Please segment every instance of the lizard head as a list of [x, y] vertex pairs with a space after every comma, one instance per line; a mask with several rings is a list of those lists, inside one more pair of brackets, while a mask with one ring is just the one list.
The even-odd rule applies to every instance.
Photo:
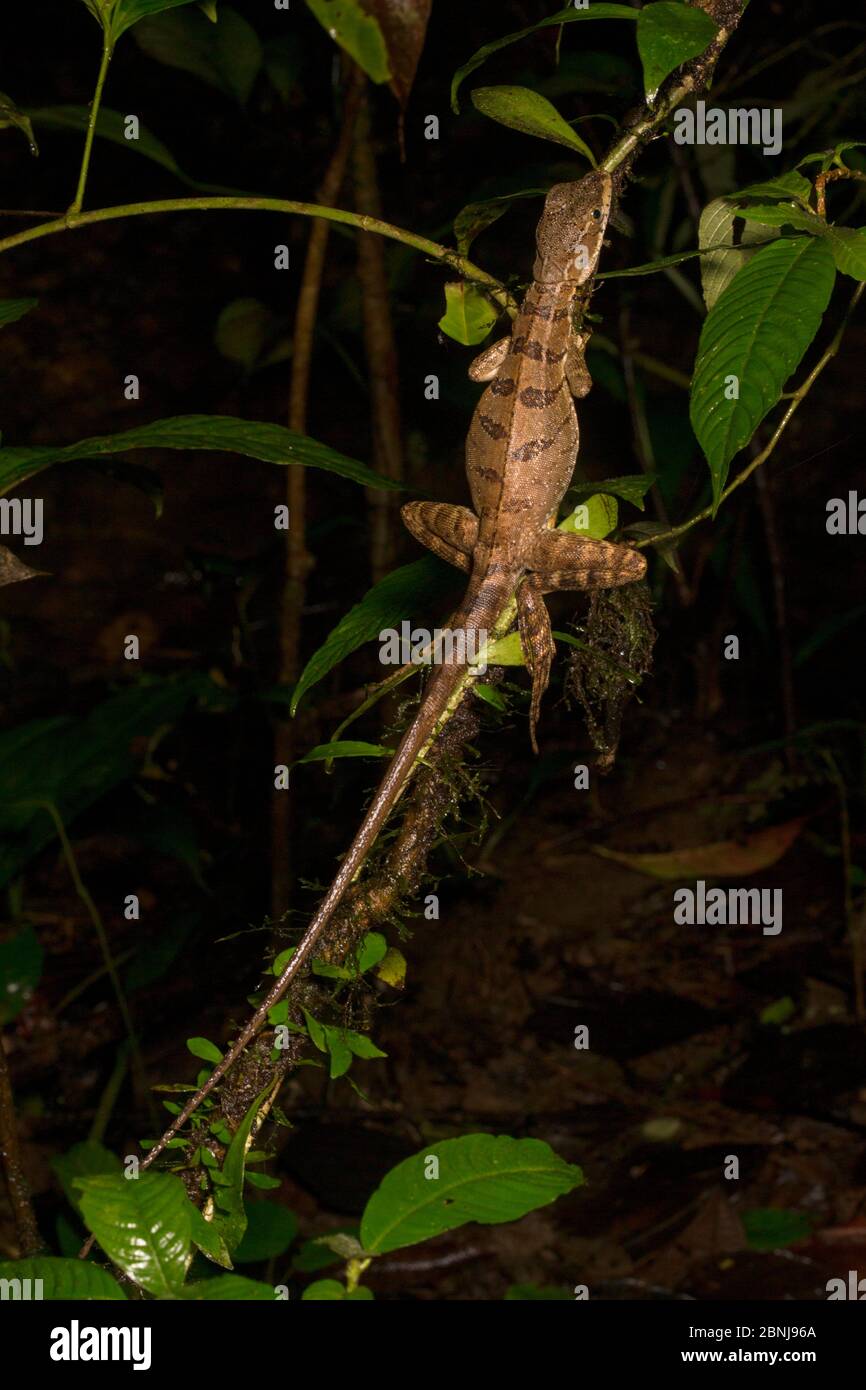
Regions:
[[548, 193], [537, 231], [538, 256], [535, 266], [535, 280], [546, 283], [567, 281], [582, 285], [595, 273], [611, 208], [612, 182], [610, 175], [600, 171], [594, 171], [578, 181], [554, 185]]

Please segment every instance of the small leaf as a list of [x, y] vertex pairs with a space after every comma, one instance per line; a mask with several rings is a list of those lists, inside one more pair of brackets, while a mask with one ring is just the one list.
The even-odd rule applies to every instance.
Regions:
[[232, 1261], [225, 1243], [213, 1222], [206, 1219], [199, 1208], [189, 1202], [192, 1241], [205, 1256], [224, 1269], [232, 1269]]
[[438, 327], [451, 338], [465, 346], [473, 346], [483, 341], [498, 318], [498, 311], [486, 294], [473, 284], [465, 281], [447, 282], [445, 286], [446, 311], [438, 322]]
[[316, 746], [301, 758], [297, 760], [296, 765], [339, 758], [360, 757], [389, 757], [393, 755], [395, 749], [360, 741], [338, 741]]
[[351, 1293], [336, 1280], [321, 1280], [315, 1282], [307, 1287], [302, 1294], [302, 1301], [371, 1301], [374, 1297], [371, 1290], [363, 1286], [357, 1286]]
[[34, 298], [12, 299], [0, 300], [0, 327], [18, 321], [38, 304], [38, 300]]
[[727, 195], [730, 199], [737, 201], [747, 198], [775, 201], [788, 201], [793, 199], [799, 202], [806, 211], [810, 211], [809, 201], [812, 191], [812, 183], [794, 169], [766, 181], [751, 185], [733, 194]]
[[273, 1286], [234, 1274], [228, 1274], [211, 1279], [190, 1283], [184, 1287], [180, 1296], [186, 1301], [274, 1301], [275, 1293]]
[[505, 711], [507, 708], [507, 703], [501, 693], [496, 687], [490, 686], [482, 682], [478, 682], [473, 686], [473, 691], [476, 696], [494, 708], [500, 711]]
[[649, 102], [653, 102], [662, 83], [674, 70], [690, 59], [696, 57], [706, 49], [717, 33], [717, 26], [703, 10], [671, 0], [659, 0], [659, 3], [644, 5], [637, 18], [637, 44], [643, 68], [645, 93]]
[[383, 960], [387, 952], [388, 948], [386, 939], [382, 933], [373, 931], [366, 933], [361, 943], [357, 956], [357, 969], [360, 974], [365, 973]]
[[536, 188], [468, 204], [464, 206], [454, 219], [453, 228], [458, 250], [462, 256], [467, 256], [473, 242], [478, 235], [492, 225], [506, 212], [515, 200], [533, 197], [545, 197], [546, 189]]
[[460, 110], [457, 95], [460, 86], [465, 78], [483, 64], [490, 55], [544, 28], [562, 25], [569, 25], [574, 22], [596, 19], [620, 19], [636, 21], [639, 12], [627, 4], [604, 3], [599, 0], [594, 0], [587, 10], [575, 10], [572, 5], [559, 10], [553, 14], [519, 31], [514, 32], [484, 45], [463, 65], [455, 72], [451, 86], [451, 102], [453, 111], [458, 115]]
[[403, 989], [407, 968], [406, 958], [401, 951], [390, 947], [375, 973], [383, 982], [394, 988]]
[[474, 106], [485, 115], [498, 122], [523, 133], [563, 145], [584, 155], [595, 168], [596, 160], [589, 147], [572, 129], [551, 103], [539, 93], [527, 88], [516, 86], [498, 86], [472, 90], [471, 97]]
[[0, 129], [13, 128], [20, 130], [28, 141], [30, 152], [33, 156], [37, 156], [39, 152], [34, 135], [30, 117], [22, 111], [12, 99], [12, 98], [0, 91]]
[[771, 866], [781, 859], [798, 837], [805, 823], [803, 819], [797, 819], [754, 832], [740, 840], [723, 841], [661, 853], [631, 853], [612, 850], [600, 845], [593, 846], [593, 853], [655, 878], [668, 881], [693, 877], [698, 878], [734, 876], [755, 873]]
[[[543, 1140], [474, 1134], [429, 1145], [391, 1170], [368, 1201], [361, 1222], [361, 1241], [368, 1254], [382, 1254], [420, 1242], [473, 1221], [490, 1224], [513, 1221], [583, 1184], [582, 1170], [561, 1160]], [[438, 1176], [429, 1177], [431, 1158], [438, 1159]]]
[[214, 334], [215, 344], [222, 357], [240, 364], [249, 372], [259, 359], [274, 321], [271, 311], [259, 300], [252, 298], [240, 298], [231, 302], [223, 308], [218, 318]]
[[[126, 1297], [118, 1283], [107, 1270], [87, 1261], [74, 1258], [37, 1257], [0, 1262], [0, 1279], [5, 1287], [7, 1281], [31, 1281], [29, 1297], [52, 1301], [126, 1301]], [[7, 1318], [6, 1329], [6, 1346], [11, 1349], [13, 1332]], [[42, 1283], [37, 1295], [33, 1283], [36, 1279]], [[15, 1298], [16, 1294], [10, 1291], [5, 1297]]]
[[316, 1048], [323, 1053], [327, 1051], [326, 1031], [324, 1026], [320, 1024], [304, 1007], [303, 1011], [310, 1038]]
[[785, 996], [764, 1007], [759, 1016], [761, 1024], [780, 1026], [789, 1021], [796, 1014], [796, 1006], [793, 999], [789, 996]]
[[192, 1055], [206, 1061], [218, 1064], [223, 1059], [223, 1054], [214, 1044], [204, 1037], [194, 1037], [187, 1040], [186, 1045]]
[[214, 1195], [216, 1208], [213, 1223], [231, 1253], [235, 1253], [246, 1231], [247, 1218], [243, 1195], [246, 1154], [252, 1129], [259, 1111], [272, 1088], [270, 1082], [254, 1100], [236, 1130], [219, 1173], [212, 1173], [215, 1183]]
[[616, 528], [618, 520], [618, 505], [615, 497], [603, 494], [595, 493], [577, 505], [571, 513], [557, 526], [557, 530], [567, 533], [583, 535], [595, 539], [604, 539]]
[[[834, 284], [835, 270], [832, 253], [821, 238], [803, 238], [776, 241], [758, 251], [721, 294], [703, 325], [691, 388], [690, 419], [710, 467], [715, 507], [725, 484], [730, 462], [779, 399], [784, 386], [817, 333]], [[725, 396], [730, 382], [737, 382], [738, 399]]]

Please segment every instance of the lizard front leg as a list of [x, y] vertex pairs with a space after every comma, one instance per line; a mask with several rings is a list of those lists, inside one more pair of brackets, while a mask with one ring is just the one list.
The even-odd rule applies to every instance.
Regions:
[[533, 751], [539, 753], [536, 733], [542, 697], [549, 682], [551, 666], [555, 650], [549, 617], [538, 580], [534, 575], [524, 575], [517, 589], [518, 626], [523, 653], [532, 678], [532, 689], [530, 711], [530, 734]]
[[585, 351], [590, 335], [586, 333], [574, 333], [570, 341], [567, 353], [565, 365], [566, 378], [573, 396], [580, 399], [588, 394], [592, 386], [592, 380], [587, 367], [585, 356]]
[[403, 522], [415, 538], [443, 560], [467, 572], [471, 569], [471, 557], [477, 541], [479, 526], [478, 517], [468, 508], [450, 504], [427, 502], [413, 502], [405, 505], [400, 509]]

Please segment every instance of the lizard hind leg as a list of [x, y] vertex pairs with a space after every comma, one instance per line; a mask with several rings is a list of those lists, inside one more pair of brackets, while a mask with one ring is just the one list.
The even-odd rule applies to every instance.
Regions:
[[539, 537], [527, 564], [542, 593], [558, 590], [594, 590], [618, 587], [642, 579], [646, 571], [646, 560], [642, 553], [626, 545], [548, 529]]
[[471, 559], [478, 537], [479, 524], [478, 517], [468, 508], [450, 504], [427, 502], [413, 502], [402, 506], [401, 513], [404, 523], [413, 536], [441, 559], [467, 572], [471, 570]]
[[532, 680], [532, 689], [530, 711], [530, 735], [533, 751], [539, 753], [536, 733], [542, 697], [548, 685], [554, 650], [554, 645], [549, 617], [538, 580], [533, 575], [525, 575], [521, 581], [517, 591], [518, 627], [523, 652]]

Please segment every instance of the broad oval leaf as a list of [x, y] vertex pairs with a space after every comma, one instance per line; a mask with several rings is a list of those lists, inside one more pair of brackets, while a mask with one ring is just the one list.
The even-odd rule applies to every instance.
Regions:
[[277, 464], [316, 467], [369, 487], [402, 491], [402, 485], [379, 475], [362, 464], [309, 437], [274, 424], [218, 415], [188, 415], [158, 420], [144, 426], [115, 434], [91, 438], [66, 446], [47, 445], [0, 448], [0, 494], [52, 464], [97, 457], [138, 448], [200, 449], [231, 452]]
[[273, 1286], [235, 1274], [227, 1274], [210, 1279], [194, 1282], [183, 1287], [182, 1296], [185, 1301], [275, 1301], [275, 1291]]
[[221, 6], [217, 22], [213, 23], [196, 10], [184, 10], [147, 19], [135, 32], [135, 41], [147, 56], [163, 64], [189, 73], [221, 91], [242, 106], [247, 104], [263, 62], [263, 48], [257, 33], [250, 23], [231, 6]]
[[574, 22], [595, 19], [637, 20], [639, 11], [628, 5], [615, 3], [602, 3], [594, 0], [588, 9], [576, 10], [573, 6], [561, 9], [555, 13], [519, 31], [513, 32], [478, 49], [470, 59], [455, 72], [451, 86], [451, 102], [454, 113], [459, 114], [458, 90], [464, 79], [485, 62], [490, 55], [528, 36], [541, 29], [553, 26], [568, 25]]
[[92, 1138], [75, 1144], [66, 1152], [53, 1158], [50, 1165], [62, 1185], [66, 1198], [80, 1215], [80, 1194], [75, 1186], [76, 1179], [103, 1174], [120, 1174], [122, 1167], [120, 1159], [99, 1142]]
[[647, 100], [652, 103], [663, 81], [679, 66], [702, 53], [715, 36], [718, 27], [704, 10], [672, 0], [659, 0], [640, 9], [637, 22], [637, 41], [644, 74], [644, 83]]
[[217, 1064], [222, 1060], [223, 1053], [207, 1038], [198, 1036], [187, 1039], [186, 1045], [190, 1053], [197, 1058]]
[[379, 636], [382, 630], [394, 627], [424, 604], [432, 603], [450, 591], [458, 582], [457, 573], [437, 558], [428, 556], [394, 571], [376, 585], [343, 617], [305, 667], [292, 694], [290, 712], [294, 715], [304, 694], [347, 656], [366, 642]]
[[595, 539], [604, 539], [616, 528], [618, 520], [618, 504], [615, 497], [601, 493], [593, 493], [580, 503], [558, 524], [557, 529], [565, 533], [582, 535]]
[[34, 298], [0, 300], [0, 326], [18, 321], [38, 304], [38, 300]]
[[466, 281], [447, 282], [445, 286], [446, 311], [438, 322], [438, 327], [447, 335], [464, 346], [473, 346], [483, 341], [496, 321], [499, 312], [487, 295], [475, 285]]
[[141, 20], [153, 15], [188, 4], [194, 3], [194, 0], [117, 0], [108, 25], [112, 43], [116, 43], [117, 39], [127, 30]]
[[[19, 1297], [39, 1298], [48, 1301], [127, 1301], [122, 1289], [108, 1271], [88, 1261], [75, 1258], [35, 1257], [12, 1261], [0, 1261], [0, 1279], [4, 1282], [31, 1281], [29, 1295], [21, 1293]], [[41, 1281], [38, 1295], [34, 1292], [33, 1281]], [[12, 1329], [6, 1324], [7, 1345]], [[10, 1293], [4, 1296], [15, 1298], [16, 1294]]]
[[287, 1207], [270, 1200], [251, 1201], [245, 1202], [247, 1225], [244, 1236], [234, 1254], [235, 1263], [252, 1263], [273, 1258], [284, 1253], [296, 1238], [298, 1226], [297, 1219]]
[[[760, 249], [723, 292], [703, 324], [692, 384], [689, 416], [710, 468], [715, 508], [724, 487], [730, 462], [779, 399], [784, 385], [798, 365], [817, 332], [833, 288], [835, 267], [831, 250], [821, 238], [801, 238], [777, 241]], [[735, 390], [739, 392], [738, 399], [727, 399]]]
[[[473, 1221], [488, 1224], [513, 1221], [583, 1184], [581, 1169], [560, 1159], [546, 1143], [538, 1139], [474, 1134], [433, 1144], [391, 1169], [367, 1203], [361, 1222], [361, 1242], [369, 1254], [382, 1254], [420, 1242]], [[432, 1157], [438, 1161], [438, 1176], [429, 1177]]]
[[156, 1296], [170, 1298], [179, 1296], [190, 1257], [191, 1228], [186, 1191], [180, 1179], [170, 1174], [145, 1171], [133, 1180], [119, 1175], [100, 1175], [78, 1179], [76, 1185], [81, 1192], [81, 1209], [84, 1221], [107, 1255], [139, 1285]]
[[472, 104], [487, 117], [523, 133], [550, 141], [577, 151], [586, 157], [594, 167], [596, 163], [593, 153], [583, 140], [576, 134], [552, 104], [540, 94], [528, 88], [517, 86], [496, 86], [472, 90]]
[[856, 228], [829, 226], [824, 236], [831, 249], [837, 269], [841, 272], [859, 281], [866, 281], [866, 228]]

